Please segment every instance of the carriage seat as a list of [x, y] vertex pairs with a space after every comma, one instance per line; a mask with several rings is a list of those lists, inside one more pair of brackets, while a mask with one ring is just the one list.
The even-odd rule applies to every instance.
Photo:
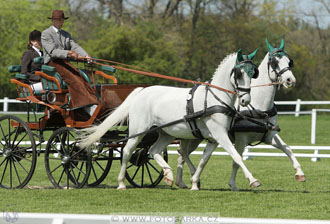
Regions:
[[[28, 78], [28, 75], [20, 73], [21, 71], [21, 65], [12, 65], [8, 67], [8, 71], [11, 73], [15, 73], [14, 77], [12, 77], [18, 81], [20, 81], [17, 83], [16, 81], [16, 84], [21, 87], [17, 87], [18, 91], [18, 94], [19, 98], [24, 98], [31, 95], [31, 94], [26, 86], [25, 88], [24, 85], [23, 84], [26, 84], [30, 85], [30, 82]], [[38, 96], [42, 95], [42, 91], [34, 91], [33, 94], [37, 96]], [[20, 82], [24, 83], [22, 84], [18, 83]]]
[[[42, 72], [54, 77], [60, 82], [60, 85], [62, 89], [67, 89], [67, 84], [56, 71], [54, 67], [48, 65], [44, 65], [44, 59], [41, 55], [41, 57], [38, 57], [34, 58], [34, 63], [38, 64], [42, 64]], [[85, 80], [86, 82], [90, 83], [90, 79], [88, 75], [86, 74], [84, 70], [80, 69], [79, 70], [82, 76]], [[43, 82], [44, 86], [48, 86], [47, 89], [48, 90], [57, 90], [57, 87], [49, 89], [49, 86], [53, 86], [51, 85], [44, 85], [49, 81], [47, 80], [43, 80]], [[49, 82], [48, 84], [50, 84]]]
[[[46, 74], [55, 78], [59, 81], [61, 90], [62, 89], [67, 89], [67, 85], [61, 77], [56, 71], [54, 67], [46, 65], [42, 65], [41, 70], [43, 72]], [[41, 79], [43, 86], [45, 90], [55, 91], [59, 90], [56, 84], [54, 84], [52, 80], [49, 80], [44, 77], [41, 78]]]
[[8, 71], [11, 73], [16, 73], [14, 77], [16, 79], [23, 81], [25, 83], [29, 82], [28, 81], [28, 78], [26, 74], [22, 74], [20, 73], [21, 71], [21, 65], [12, 65], [8, 67]]

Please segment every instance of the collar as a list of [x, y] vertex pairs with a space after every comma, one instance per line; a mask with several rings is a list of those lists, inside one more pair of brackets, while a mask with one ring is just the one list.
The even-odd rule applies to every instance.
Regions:
[[34, 46], [31, 47], [40, 55], [38, 56], [43, 56], [41, 54], [41, 50], [37, 48]]
[[52, 26], [52, 27], [57, 34], [59, 32], [57, 31], [61, 31], [54, 26]]

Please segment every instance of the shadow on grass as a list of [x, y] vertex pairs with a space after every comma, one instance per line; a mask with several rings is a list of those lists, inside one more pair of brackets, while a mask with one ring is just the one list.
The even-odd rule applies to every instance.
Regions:
[[[290, 190], [272, 189], [263, 190], [257, 189], [241, 189], [237, 191], [232, 191], [233, 193], [238, 192], [258, 193], [293, 193], [314, 193], [314, 192], [303, 190]], [[203, 189], [202, 187], [201, 191], [220, 191], [227, 192], [232, 190], [230, 189], [223, 189], [225, 188], [219, 189]], [[325, 191], [323, 192], [317, 192], [320, 193], [330, 193], [330, 191]]]

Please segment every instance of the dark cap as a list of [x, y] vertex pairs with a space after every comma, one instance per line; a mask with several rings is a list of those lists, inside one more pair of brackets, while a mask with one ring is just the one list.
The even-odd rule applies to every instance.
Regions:
[[69, 18], [70, 17], [65, 17], [64, 14], [63, 10], [54, 10], [52, 13], [52, 17], [48, 17], [48, 19], [59, 19], [63, 18], [65, 20]]
[[29, 35], [29, 41], [31, 41], [40, 40], [41, 38], [41, 32], [37, 30], [33, 30]]

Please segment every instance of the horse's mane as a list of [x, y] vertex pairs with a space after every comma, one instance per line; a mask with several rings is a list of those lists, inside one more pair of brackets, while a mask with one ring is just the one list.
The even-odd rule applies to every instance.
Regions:
[[215, 71], [212, 77], [213, 80], [214, 77], [222, 66], [229, 58], [234, 56], [235, 55], [237, 54], [235, 53], [231, 53], [231, 54], [226, 56], [221, 62]]

